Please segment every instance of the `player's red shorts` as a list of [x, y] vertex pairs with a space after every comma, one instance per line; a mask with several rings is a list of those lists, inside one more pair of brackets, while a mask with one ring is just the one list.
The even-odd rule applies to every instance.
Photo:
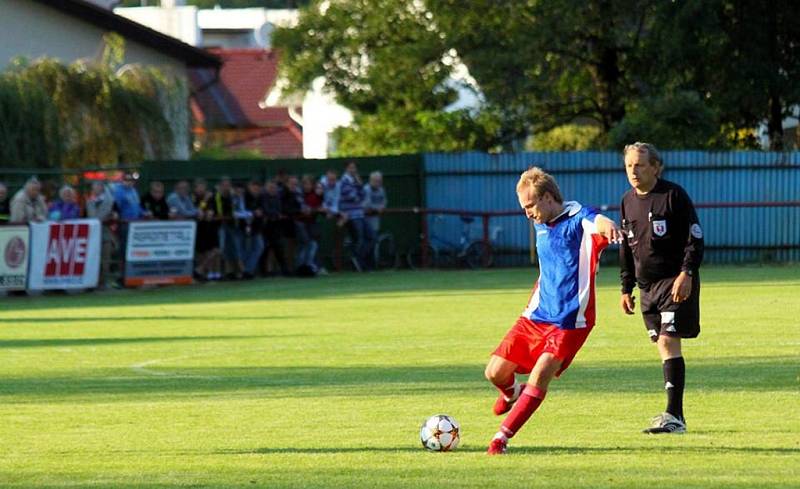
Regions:
[[551, 324], [541, 323], [536, 323], [524, 317], [520, 317], [504, 338], [493, 354], [501, 357], [518, 365], [516, 372], [522, 374], [529, 374], [542, 353], [549, 352], [562, 361], [562, 365], [555, 376], [559, 376], [569, 365], [584, 343], [592, 329], [591, 327], [576, 329], [561, 329]]

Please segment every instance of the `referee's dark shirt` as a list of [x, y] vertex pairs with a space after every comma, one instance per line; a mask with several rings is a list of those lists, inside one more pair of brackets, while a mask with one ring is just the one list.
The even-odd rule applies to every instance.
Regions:
[[647, 289], [651, 283], [662, 279], [675, 277], [682, 271], [696, 271], [702, 261], [704, 248], [703, 233], [693, 205], [688, 195], [681, 186], [659, 178], [653, 188], [647, 195], [638, 195], [634, 188], [624, 194], [621, 205], [622, 229], [624, 236], [620, 249], [622, 293], [630, 293], [637, 283], [640, 288]]

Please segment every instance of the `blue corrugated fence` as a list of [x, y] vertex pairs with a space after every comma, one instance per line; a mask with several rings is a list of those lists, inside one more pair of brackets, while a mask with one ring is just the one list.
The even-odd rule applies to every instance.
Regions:
[[[427, 207], [479, 211], [506, 211], [518, 209], [514, 188], [519, 174], [530, 166], [540, 166], [556, 178], [565, 198], [598, 207], [619, 205], [623, 193], [629, 189], [620, 154], [608, 152], [534, 152], [494, 155], [479, 153], [427, 154], [423, 157]], [[665, 164], [664, 177], [683, 186], [696, 204], [789, 202], [800, 200], [800, 153], [675, 151], [662, 153]], [[800, 207], [759, 207], [743, 208], [699, 208], [698, 214], [705, 231], [708, 262], [777, 261], [800, 261]], [[526, 253], [529, 246], [528, 224], [521, 216], [493, 218], [490, 225], [503, 227], [497, 246], [508, 251]], [[453, 216], [429, 221], [431, 233], [457, 243], [462, 230], [461, 222]], [[471, 236], [480, 237], [480, 225], [472, 225]], [[618, 220], [618, 211], [607, 211], [608, 216]]]

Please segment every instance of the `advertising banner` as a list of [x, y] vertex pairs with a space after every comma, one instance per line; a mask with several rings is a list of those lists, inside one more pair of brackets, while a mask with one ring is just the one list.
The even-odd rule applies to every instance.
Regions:
[[140, 222], [131, 222], [128, 227], [125, 267], [125, 285], [132, 287], [153, 284], [187, 284], [192, 282], [196, 225], [195, 221], [142, 221]]
[[99, 273], [101, 241], [101, 223], [95, 219], [78, 219], [56, 222], [30, 223], [30, 265], [28, 281], [28, 288], [34, 290], [63, 289], [78, 289], [93, 288], [97, 286]]
[[0, 229], [0, 250], [3, 254], [0, 260], [0, 290], [23, 290], [26, 288], [29, 256], [29, 230], [27, 226], [2, 226]]

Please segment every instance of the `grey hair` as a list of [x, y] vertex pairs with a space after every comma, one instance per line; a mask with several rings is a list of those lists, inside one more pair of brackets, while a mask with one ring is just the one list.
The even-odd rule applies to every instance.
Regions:
[[382, 178], [383, 176], [381, 172], [379, 171], [374, 171], [369, 174], [370, 179], [374, 177], [378, 177]]
[[654, 145], [650, 143], [642, 142], [636, 142], [625, 146], [623, 152], [623, 157], [627, 155], [630, 151], [636, 151], [640, 153], [647, 153], [650, 163], [658, 163], [659, 167], [663, 165], [663, 161], [658, 151]]
[[59, 197], [63, 199], [66, 192], [74, 192], [74, 190], [71, 186], [67, 185], [63, 185], [59, 190]]

